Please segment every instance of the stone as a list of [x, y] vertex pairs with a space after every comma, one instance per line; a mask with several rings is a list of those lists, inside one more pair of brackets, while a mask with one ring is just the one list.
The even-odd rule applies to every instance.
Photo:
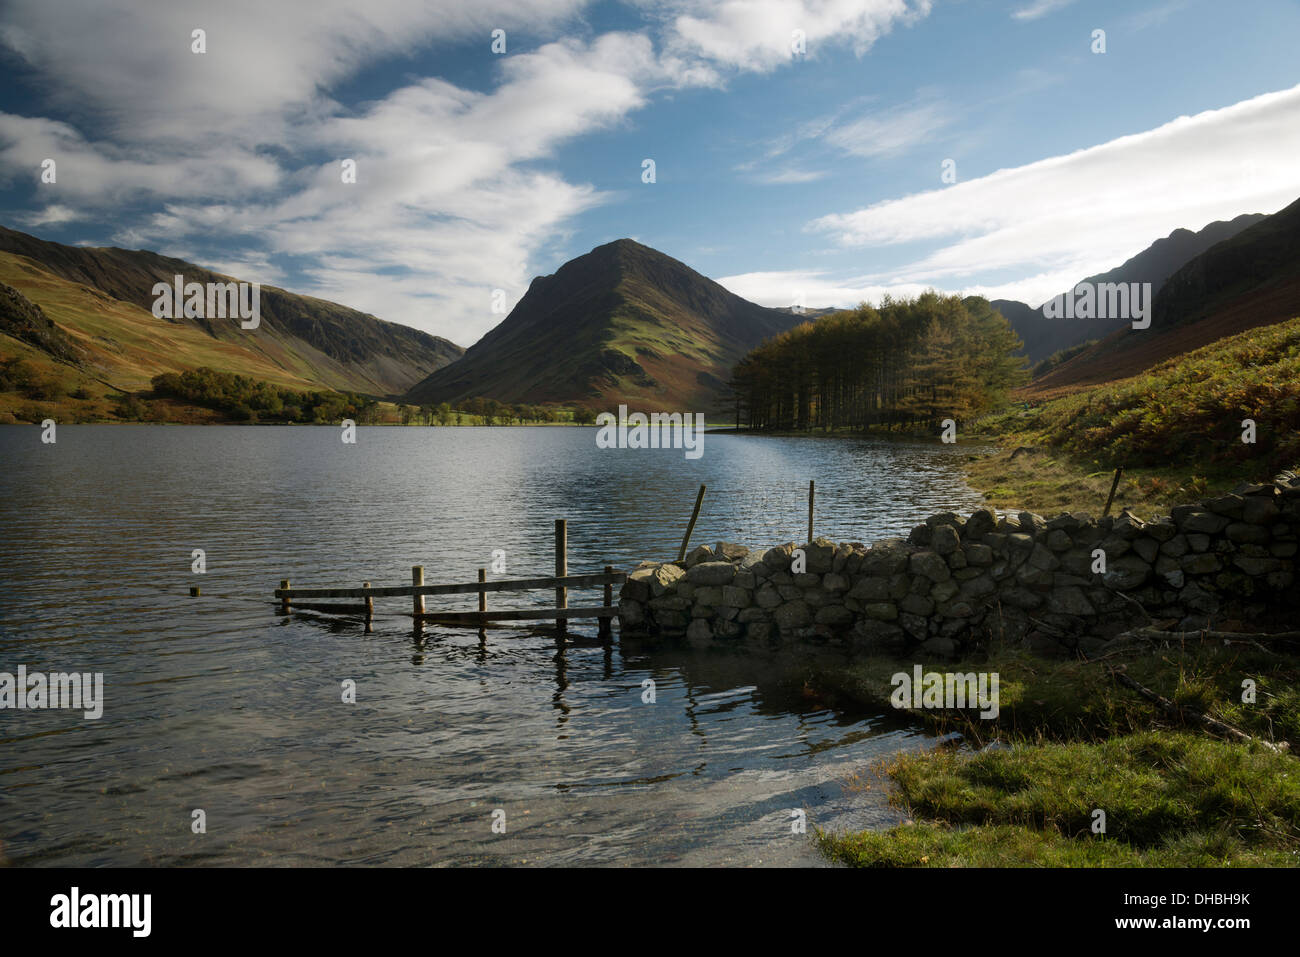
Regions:
[[823, 537], [818, 537], [811, 543], [804, 546], [806, 558], [806, 572], [820, 574], [831, 572], [835, 554], [836, 544]]
[[893, 575], [905, 570], [908, 566], [911, 551], [901, 539], [892, 539], [879, 542], [864, 555], [861, 571], [863, 575]]
[[1242, 519], [1246, 500], [1240, 495], [1230, 494], [1207, 500], [1203, 504], [1205, 509], [1215, 514], [1237, 520]]
[[1143, 537], [1133, 540], [1132, 545], [1133, 551], [1146, 562], [1154, 562], [1159, 552], [1160, 544], [1153, 539], [1148, 537]]
[[720, 560], [732, 562], [739, 562], [747, 556], [750, 550], [746, 547], [735, 544], [723, 542], [719, 542], [713, 549], [714, 555]]
[[1152, 571], [1151, 566], [1136, 555], [1125, 555], [1113, 561], [1108, 561], [1106, 571], [1102, 576], [1103, 583], [1111, 589], [1128, 590], [1142, 586], [1149, 578]]
[[961, 542], [957, 531], [951, 524], [940, 524], [933, 527], [930, 546], [933, 551], [942, 556], [948, 556], [958, 552]]
[[769, 583], [766, 583], [756, 591], [756, 601], [759, 606], [766, 609], [770, 609], [774, 608], [782, 603], [783, 599], [775, 586]]
[[[1228, 525], [1225, 531], [1226, 537], [1232, 542], [1240, 544], [1247, 544], [1264, 545], [1269, 543], [1271, 539], [1268, 529], [1258, 524], [1250, 524], [1243, 522], [1235, 522]], [[1263, 501], [1259, 499], [1252, 499], [1249, 501]]]
[[1180, 534], [1173, 537], [1161, 545], [1160, 549], [1160, 553], [1174, 558], [1178, 558], [1186, 554], [1190, 549], [1190, 545], [1186, 536]]
[[1256, 497], [1250, 497], [1245, 500], [1242, 518], [1244, 522], [1254, 525], [1264, 525], [1271, 524], [1280, 514], [1280, 510], [1272, 498]]
[[832, 572], [823, 576], [821, 584], [824, 589], [829, 592], [836, 593], [843, 592], [849, 590], [850, 586], [848, 578], [843, 575]]
[[1222, 564], [1217, 556], [1207, 553], [1185, 555], [1181, 560], [1180, 567], [1186, 574], [1199, 575], [1211, 574], [1222, 569]]
[[768, 549], [763, 555], [762, 563], [775, 572], [788, 572], [790, 567], [792, 554], [795, 547], [791, 542]]
[[692, 620], [686, 631], [687, 639], [693, 642], [701, 642], [710, 640], [713, 636], [713, 629], [709, 621], [704, 618], [697, 618]]
[[1066, 551], [1072, 547], [1073, 543], [1070, 537], [1064, 530], [1057, 528], [1048, 531], [1045, 540], [1047, 548], [1054, 552], [1062, 552]]
[[941, 658], [952, 658], [957, 654], [958, 644], [950, 637], [937, 636], [928, 639], [920, 645], [920, 649], [929, 655]]
[[849, 596], [855, 599], [863, 601], [882, 600], [890, 598], [890, 589], [889, 580], [882, 578], [863, 578], [848, 592]]
[[722, 621], [715, 623], [714, 628], [716, 637], [724, 639], [732, 639], [739, 638], [745, 631], [745, 627], [736, 621]]
[[806, 603], [797, 600], [783, 604], [774, 611], [773, 618], [779, 629], [784, 632], [808, 625], [812, 620], [812, 613]]
[[1095, 616], [1095, 610], [1079, 587], [1065, 587], [1056, 589], [1047, 596], [1047, 608], [1051, 613], [1074, 616]]
[[986, 534], [993, 532], [997, 523], [996, 516], [992, 510], [985, 508], [972, 513], [966, 523], [962, 533], [965, 538], [969, 539], [973, 538], [977, 539]]
[[931, 587], [930, 596], [935, 602], [940, 603], [950, 600], [959, 593], [959, 586], [951, 580], [936, 583]]
[[912, 555], [910, 561], [910, 570], [915, 574], [923, 575], [936, 583], [948, 580], [951, 576], [951, 572], [946, 562], [937, 553], [930, 551], [921, 551]]
[[1196, 511], [1186, 516], [1179, 526], [1181, 531], [1188, 534], [1197, 533], [1211, 535], [1216, 534], [1224, 529], [1230, 523], [1227, 518], [1210, 512]]
[[964, 543], [962, 549], [969, 565], [977, 566], [990, 566], [993, 562], [993, 551], [991, 547], [985, 544], [977, 543]]
[[700, 545], [691, 551], [686, 558], [686, 565], [688, 569], [703, 562], [709, 562], [714, 560], [714, 556], [710, 547], [706, 545]]
[[793, 574], [793, 584], [799, 588], [815, 587], [821, 585], [821, 575], [816, 573], [807, 572]]
[[700, 585], [722, 585], [731, 584], [736, 574], [736, 566], [728, 562], [708, 561], [688, 567], [686, 578], [689, 583]]
[[722, 590], [722, 601], [726, 605], [735, 607], [739, 609], [746, 608], [752, 604], [752, 599], [751, 592], [746, 589], [740, 587], [732, 586], [724, 586]]
[[924, 617], [933, 614], [935, 607], [934, 602], [930, 599], [921, 595], [909, 594], [899, 602], [899, 609], [911, 615]]
[[898, 611], [897, 606], [890, 602], [877, 602], [864, 605], [863, 614], [874, 620], [883, 621], [888, 621], [895, 620], [898, 616]]
[[723, 586], [713, 585], [707, 586], [700, 586], [695, 589], [693, 597], [696, 603], [700, 605], [711, 606], [724, 604], [724, 600], [723, 596], [724, 590]]
[[849, 625], [852, 621], [854, 616], [846, 607], [839, 605], [828, 605], [818, 610], [814, 619], [817, 624], [829, 625], [833, 627], [841, 627]]

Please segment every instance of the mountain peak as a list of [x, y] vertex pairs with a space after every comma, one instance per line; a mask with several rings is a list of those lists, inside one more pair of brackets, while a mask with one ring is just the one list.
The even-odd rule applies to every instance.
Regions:
[[433, 374], [412, 389], [407, 400], [425, 403], [484, 397], [512, 403], [571, 402], [635, 403], [652, 410], [722, 408], [722, 389], [736, 361], [761, 341], [790, 327], [799, 318], [746, 301], [672, 257], [627, 237], [598, 246], [559, 267], [552, 275], [535, 278], [512, 312], [452, 366]]

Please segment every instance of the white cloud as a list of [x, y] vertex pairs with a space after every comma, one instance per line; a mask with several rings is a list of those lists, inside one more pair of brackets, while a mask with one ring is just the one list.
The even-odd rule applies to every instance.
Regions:
[[897, 23], [907, 24], [929, 14], [932, 0], [827, 0], [724, 0], [720, 3], [685, 0], [675, 5], [681, 11], [672, 22], [671, 50], [705, 58], [719, 65], [740, 70], [768, 71], [794, 59], [792, 43], [795, 30], [801, 31], [806, 44], [806, 56], [817, 56], [820, 47], [848, 45], [857, 56], [862, 56]]
[[905, 283], [960, 283], [962, 279], [1003, 270], [1055, 274], [1071, 271], [1076, 278], [1115, 266], [1179, 226], [1195, 230], [1215, 220], [1232, 218], [1244, 212], [1273, 212], [1300, 196], [1300, 170], [1294, 159], [1300, 152], [1300, 88], [1259, 96], [1225, 108], [1180, 118], [1152, 130], [950, 186], [879, 203], [853, 212], [823, 216], [809, 224], [810, 230], [826, 232], [845, 246], [879, 246], [919, 241], [945, 243], [927, 255], [895, 271], [891, 279]]
[[836, 125], [825, 133], [825, 141], [852, 155], [867, 157], [883, 156], [900, 153], [920, 143], [927, 142], [952, 121], [947, 110], [935, 102], [920, 102], [867, 115], [842, 125]]
[[1075, 0], [1035, 0], [1028, 5], [1013, 11], [1012, 18], [1019, 20], [1035, 20], [1072, 4]]

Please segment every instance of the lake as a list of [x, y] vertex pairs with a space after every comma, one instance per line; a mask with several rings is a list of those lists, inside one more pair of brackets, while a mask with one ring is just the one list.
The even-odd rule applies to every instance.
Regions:
[[[806, 694], [798, 656], [779, 661], [736, 652], [600, 647], [592, 621], [573, 625], [565, 648], [542, 630], [433, 628], [414, 637], [407, 599], [378, 599], [371, 634], [357, 620], [300, 612], [283, 618], [271, 593], [283, 577], [300, 587], [409, 584], [412, 564], [424, 564], [427, 583], [470, 581], [503, 550], [507, 579], [552, 574], [554, 519], [568, 519], [570, 574], [674, 558], [700, 483], [709, 485], [691, 545], [726, 540], [761, 548], [806, 537], [808, 480], [817, 485], [816, 533], [843, 542], [898, 536], [929, 514], [981, 505], [958, 468], [970, 445], [708, 434], [698, 460], [673, 449], [598, 449], [593, 428], [364, 428], [348, 446], [333, 427], [65, 426], [46, 446], [37, 427], [0, 427], [0, 670], [103, 672], [105, 712], [98, 721], [69, 710], [0, 710], [0, 840], [9, 863], [21, 865], [556, 865], [651, 864], [818, 865], [812, 828], [886, 827], [900, 819], [879, 792], [846, 788], [845, 779], [878, 757], [926, 745], [923, 732], [888, 715], [839, 713]], [[553, 603], [553, 592], [490, 595], [494, 606]], [[477, 598], [460, 595], [429, 608], [473, 609]], [[790, 833], [794, 808], [807, 811], [808, 837]], [[206, 573], [192, 572], [193, 549], [205, 551]], [[204, 811], [207, 833], [192, 833], [194, 810]], [[343, 703], [342, 682], [355, 681], [356, 703]], [[641, 700], [646, 678], [655, 682], [655, 703]], [[599, 598], [594, 592], [570, 592], [571, 604]], [[505, 834], [492, 831], [497, 810], [504, 812]]]

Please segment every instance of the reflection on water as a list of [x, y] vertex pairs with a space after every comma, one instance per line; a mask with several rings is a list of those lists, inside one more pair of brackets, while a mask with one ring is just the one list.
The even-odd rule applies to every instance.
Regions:
[[[761, 662], [750, 655], [599, 646], [584, 625], [563, 649], [542, 631], [429, 629], [416, 641], [404, 599], [379, 599], [372, 634], [352, 619], [277, 614], [270, 592], [283, 577], [301, 586], [407, 583], [411, 564], [424, 564], [427, 582], [468, 581], [504, 548], [509, 578], [549, 573], [553, 560], [553, 518], [569, 519], [569, 567], [574, 574], [674, 555], [700, 483], [710, 486], [693, 542], [728, 540], [762, 546], [804, 537], [808, 479], [818, 483], [817, 533], [862, 542], [903, 533], [925, 514], [979, 504], [953, 465], [971, 449], [922, 444], [707, 435], [703, 458], [688, 461], [680, 450], [598, 450], [591, 429], [361, 429], [357, 446], [343, 445], [332, 428], [61, 427], [56, 446], [41, 446], [38, 428], [0, 427], [0, 670], [104, 672], [105, 717], [93, 722], [67, 711], [0, 711], [0, 838], [12, 863], [76, 865], [184, 864], [819, 863], [806, 838], [790, 834], [790, 809], [805, 808], [810, 826], [875, 826], [897, 819], [873, 792], [845, 794], [841, 781], [872, 758], [924, 743], [922, 735], [887, 716], [839, 714], [805, 695], [802, 663]], [[548, 603], [545, 591], [494, 596], [492, 602]], [[471, 609], [474, 596], [429, 600], [430, 608]], [[191, 812], [206, 812], [207, 834], [191, 834]], [[190, 572], [195, 548], [206, 551], [207, 574]], [[342, 703], [342, 682], [356, 682], [356, 704]], [[496, 809], [505, 811], [506, 834], [490, 829]], [[656, 701], [642, 703], [644, 680], [655, 683]]]

